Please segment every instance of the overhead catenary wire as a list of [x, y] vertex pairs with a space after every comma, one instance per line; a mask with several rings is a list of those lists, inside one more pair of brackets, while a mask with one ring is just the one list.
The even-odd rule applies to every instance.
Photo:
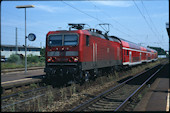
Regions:
[[[102, 23], [106, 23], [101, 20], [83, 11], [75, 7], [70, 4], [69, 4], [64, 1], [62, 1], [63, 3], [67, 5], [80, 12], [98, 21]], [[128, 34], [123, 32], [117, 28], [111, 27], [114, 29], [122, 33], [128, 35], [126, 36], [132, 37]]]
[[[108, 15], [106, 12], [104, 12], [99, 8], [91, 1], [90, 0], [87, 0], [90, 1], [91, 4], [93, 5], [95, 8], [98, 8], [100, 10], [100, 12], [102, 12], [105, 15], [111, 18], [110, 15]], [[156, 33], [158, 33], [156, 27], [154, 25], [153, 21], [152, 21], [151, 17], [149, 15], [148, 11], [147, 11], [146, 7], [144, 6], [146, 11], [146, 10], [151, 22], [151, 21], [156, 30]], [[129, 31], [133, 32], [135, 35], [136, 33], [135, 33], [131, 30], [127, 28], [125, 26], [118, 22], [119, 22], [113, 19], [117, 23]], [[154, 32], [154, 35], [155, 35], [155, 33], [151, 27], [152, 32]], [[150, 26], [148, 22], [147, 23]], [[142, 1], [142, 3], [144, 2]], [[145, 16], [144, 17], [146, 19]], [[141, 13], [142, 14], [142, 12]], [[139, 41], [139, 40], [137, 39]], [[144, 4], [143, 5], [144, 5]], [[147, 20], [146, 21], [147, 21]], [[112, 27], [113, 27], [113, 26]], [[128, 34], [127, 34], [128, 35]], [[158, 35], [157, 35], [158, 36]], [[159, 38], [158, 38], [159, 39]], [[159, 41], [160, 42], [160, 41]], [[158, 43], [159, 44], [159, 43]], [[162, 45], [162, 44], [161, 44]]]
[[[141, 1], [143, 8], [146, 12], [146, 14], [147, 14], [151, 24], [152, 24], [152, 26], [155, 30], [157, 32], [155, 32], [157, 35], [158, 39], [159, 39], [159, 35], [162, 35], [160, 34], [159, 33], [156, 27], [155, 26], [155, 25], [152, 20], [148, 11], [143, 2], [143, 0], [141, 0]], [[161, 43], [162, 46], [162, 41], [159, 40], [159, 41], [158, 44]]]
[[128, 28], [124, 25], [122, 24], [118, 21], [114, 19], [107, 13], [103, 11], [98, 7], [90, 0], [89, 0], [92, 5], [93, 5], [101, 11], [99, 12], [103, 12], [102, 13], [110, 18], [112, 18], [113, 21], [121, 26], [125, 29], [131, 32], [132, 33], [137, 34], [135, 32]]
[[[149, 24], [146, 18], [143, 14], [138, 6], [135, 1], [136, 0], [133, 0], [134, 3], [140, 14], [141, 14], [145, 21], [148, 26], [154, 35], [157, 36], [150, 25]], [[160, 39], [159, 41], [159, 37], [158, 36], [158, 40], [162, 46]]]
[[144, 19], [146, 23], [153, 33], [154, 34], [155, 34], [152, 28], [149, 24], [147, 20], [146, 19], [146, 18], [143, 14], [140, 9], [137, 5], [135, 1], [136, 0], [133, 0], [134, 3], [139, 12], [142, 16]]
[[97, 18], [93, 16], [88, 14], [89, 13], [86, 13], [79, 9], [69, 4], [62, 0], [63, 3], [67, 5], [80, 12], [94, 19], [95, 19], [100, 22], [104, 22], [102, 21]]
[[158, 28], [154, 26], [156, 25], [154, 24], [148, 11], [143, 2], [143, 0], [141, 0], [142, 4], [142, 5], [144, 8], [148, 16], [150, 21], [153, 26], [153, 27], [156, 31], [156, 33], [158, 33], [159, 36], [159, 33], [157, 29]]
[[[102, 13], [110, 18], [112, 18], [112, 20], [116, 23], [123, 27], [125, 29], [131, 32], [132, 33], [137, 35], [137, 34], [128, 28], [124, 25], [122, 24], [118, 21], [114, 19], [108, 14], [100, 9], [100, 8], [96, 6], [93, 2], [89, 0], [92, 5], [100, 10], [101, 13], [102, 11]], [[132, 36], [128, 34], [121, 31], [121, 30], [114, 28], [112, 24], [111, 23], [111, 27], [114, 29], [115, 29], [120, 32], [125, 34], [129, 37], [130, 37]], [[131, 37], [134, 39], [140, 42], [137, 38]]]
[[[112, 18], [113, 21], [120, 25], [121, 26], [125, 29], [131, 32], [132, 33], [138, 35], [130, 29], [126, 27], [126, 26], [122, 24], [118, 21], [114, 19], [108, 14], [107, 13], [103, 11], [92, 2], [89, 0], [91, 3], [93, 5], [101, 11], [99, 12], [103, 12], [102, 13], [110, 18]], [[121, 30], [114, 28], [115, 29], [120, 32], [125, 34], [130, 37], [132, 36], [126, 33], [121, 31]], [[131, 37], [134, 39], [140, 42], [137, 38]], [[112, 29], [113, 27], [113, 25], [111, 24]]]

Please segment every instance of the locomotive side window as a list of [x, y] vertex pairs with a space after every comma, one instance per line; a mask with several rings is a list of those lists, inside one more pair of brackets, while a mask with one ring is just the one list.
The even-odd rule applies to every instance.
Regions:
[[64, 35], [64, 45], [71, 45], [72, 46], [77, 45], [78, 40], [78, 36], [76, 35]]
[[89, 37], [90, 36], [86, 35], [86, 46], [89, 46]]
[[52, 35], [50, 36], [49, 37], [49, 46], [62, 46], [62, 35]]
[[127, 57], [129, 55], [129, 51], [127, 49]]

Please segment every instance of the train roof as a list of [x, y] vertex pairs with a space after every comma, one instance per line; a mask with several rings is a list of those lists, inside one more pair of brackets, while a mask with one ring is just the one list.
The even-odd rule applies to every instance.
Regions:
[[[86, 29], [84, 30], [70, 30], [70, 31], [68, 30], [64, 30], [50, 31], [46, 34], [49, 35], [49, 34], [62, 33], [82, 33], [88, 35], [94, 36], [99, 38], [112, 41], [121, 43], [121, 42], [118, 38], [114, 38], [110, 36], [107, 36], [103, 34], [102, 33], [100, 30], [95, 29], [89, 30], [91, 29]], [[93, 30], [95, 31], [92, 31]]]
[[89, 31], [89, 33], [93, 36], [94, 36], [104, 39], [111, 41], [122, 43], [121, 42], [119, 39], [113, 38], [110, 36], [105, 36], [102, 34], [97, 33], [95, 32]]
[[59, 30], [57, 31], [49, 31], [48, 34], [52, 33], [52, 34], [57, 32], [58, 33], [63, 32], [67, 33], [72, 32], [77, 33], [75, 32], [79, 33], [77, 32], [81, 33], [79, 32], [86, 34], [98, 37], [104, 39], [116, 42], [122, 43], [122, 46], [127, 48], [139, 50], [145, 51], [152, 52], [156, 53], [157, 51], [150, 48], [144, 47], [137, 44], [133, 42], [126, 40], [122, 38], [119, 38], [115, 36], [106, 36], [103, 34], [97, 31], [85, 30], [70, 30], [72, 31], [66, 30]]
[[123, 48], [124, 47], [126, 47], [132, 49], [140, 50], [145, 51], [152, 52], [156, 53], [157, 51], [150, 48], [141, 46], [133, 42], [120, 38], [116, 37], [117, 36], [111, 36], [114, 38], [118, 38], [120, 40], [121, 40]]

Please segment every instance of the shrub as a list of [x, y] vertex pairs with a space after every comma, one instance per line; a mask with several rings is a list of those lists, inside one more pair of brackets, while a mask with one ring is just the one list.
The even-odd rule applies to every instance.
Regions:
[[27, 60], [29, 63], [37, 63], [39, 61], [39, 57], [38, 56], [34, 56], [31, 54], [32, 55], [28, 55]]
[[41, 62], [45, 62], [45, 57], [40, 57], [39, 61]]
[[16, 55], [17, 54], [13, 54], [9, 56], [11, 57], [8, 58], [8, 62], [15, 63], [19, 63], [20, 61], [20, 56]]

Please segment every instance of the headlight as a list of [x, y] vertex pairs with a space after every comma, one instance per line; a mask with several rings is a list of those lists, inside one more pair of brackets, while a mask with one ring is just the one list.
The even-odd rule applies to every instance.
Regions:
[[69, 62], [78, 62], [79, 58], [78, 60], [78, 57], [71, 57], [69, 60]]
[[49, 57], [47, 61], [50, 62], [52, 60], [51, 56], [50, 59]]
[[74, 57], [74, 62], [78, 62], [78, 57], [76, 57], [75, 59]]

